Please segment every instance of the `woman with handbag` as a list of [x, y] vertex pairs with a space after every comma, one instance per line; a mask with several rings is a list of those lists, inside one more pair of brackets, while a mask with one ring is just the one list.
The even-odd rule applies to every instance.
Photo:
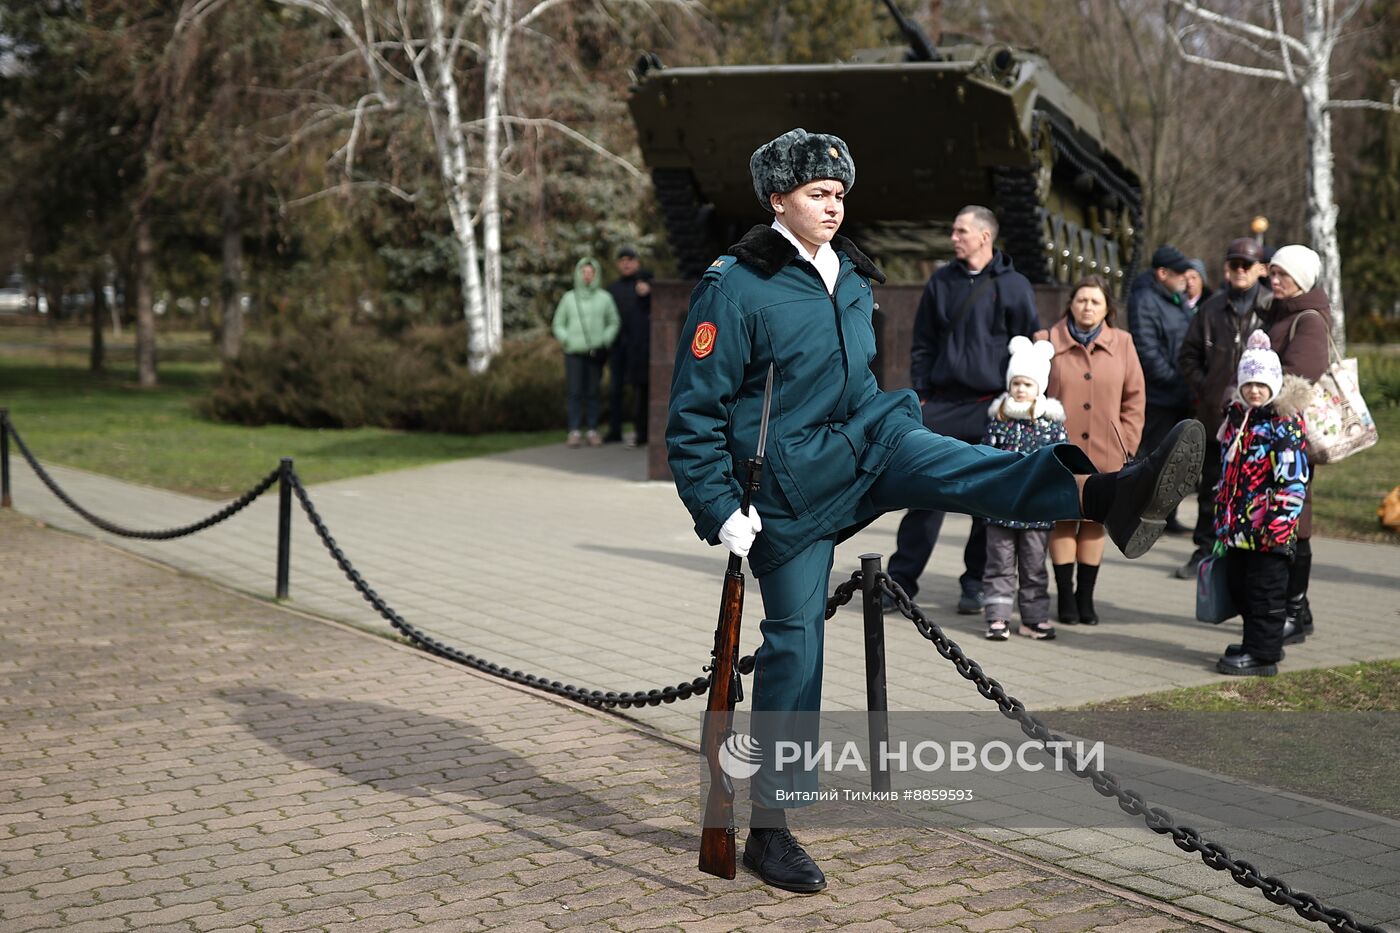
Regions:
[[586, 438], [589, 446], [599, 446], [603, 443], [597, 429], [600, 411], [599, 389], [607, 352], [620, 327], [620, 319], [614, 300], [608, 291], [600, 287], [601, 266], [596, 259], [586, 257], [579, 260], [574, 270], [574, 288], [566, 292], [560, 300], [554, 315], [552, 329], [565, 354], [567, 394], [568, 447], [580, 447], [584, 439], [582, 431], [586, 425]]
[[[1296, 244], [1280, 247], [1269, 261], [1269, 279], [1274, 294], [1266, 330], [1272, 347], [1281, 360], [1284, 374], [1298, 376], [1315, 384], [1328, 367], [1328, 336], [1332, 322], [1329, 298], [1317, 282], [1321, 267], [1320, 255], [1308, 247]], [[1298, 523], [1297, 544], [1289, 572], [1284, 644], [1301, 643], [1313, 630], [1313, 622], [1307, 595], [1311, 564], [1311, 487], [1309, 483], [1307, 497]]]

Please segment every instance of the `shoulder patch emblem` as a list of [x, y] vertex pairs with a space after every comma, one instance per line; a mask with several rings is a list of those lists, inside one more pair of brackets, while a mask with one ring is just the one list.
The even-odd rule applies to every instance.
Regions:
[[717, 259], [710, 264], [710, 268], [716, 268], [724, 266], [726, 260], [722, 259]]
[[698, 326], [693, 337], [691, 349], [693, 356], [697, 359], [703, 359], [713, 352], [717, 329], [713, 323], [705, 322]]

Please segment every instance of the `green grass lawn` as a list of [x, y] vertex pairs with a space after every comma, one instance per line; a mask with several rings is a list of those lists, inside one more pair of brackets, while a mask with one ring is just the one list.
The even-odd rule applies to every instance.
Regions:
[[1400, 660], [1387, 660], [1336, 668], [1285, 672], [1274, 678], [1250, 678], [1091, 704], [1066, 713], [1047, 714], [1051, 725], [1078, 735], [1218, 773], [1289, 790], [1394, 818], [1400, 818]]
[[[308, 484], [563, 441], [563, 431], [491, 434], [474, 436], [399, 432], [380, 429], [320, 430], [279, 426], [249, 427], [216, 423], [197, 414], [196, 404], [212, 384], [218, 371], [206, 334], [162, 335], [161, 387], [150, 391], [137, 388], [128, 336], [114, 348], [107, 374], [94, 375], [87, 372], [85, 333], [60, 329], [50, 341], [44, 328], [0, 327], [0, 406], [9, 408], [12, 421], [38, 459], [215, 499], [233, 498], [270, 472], [284, 455], [295, 458], [298, 473]], [[13, 450], [12, 468], [28, 469]], [[177, 349], [177, 361], [166, 362], [166, 348]]]

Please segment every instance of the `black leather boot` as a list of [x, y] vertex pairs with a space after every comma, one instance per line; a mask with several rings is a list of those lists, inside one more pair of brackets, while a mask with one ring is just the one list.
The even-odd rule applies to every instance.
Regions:
[[1275, 676], [1277, 672], [1277, 662], [1258, 659], [1247, 653], [1230, 654], [1228, 652], [1217, 661], [1217, 671], [1224, 674], [1239, 676]]
[[798, 893], [816, 893], [826, 888], [827, 882], [821, 870], [795, 839], [787, 828], [769, 828], [753, 827], [745, 844], [742, 860], [745, 867], [754, 872], [767, 884], [781, 889]]
[[1304, 642], [1307, 636], [1313, 633], [1314, 628], [1312, 615], [1306, 593], [1288, 599], [1285, 606], [1284, 644], [1295, 644]]
[[1131, 559], [1144, 555], [1165, 531], [1165, 519], [1185, 496], [1194, 492], [1199, 483], [1206, 439], [1203, 425], [1197, 419], [1179, 421], [1159, 445], [1144, 460], [1130, 464], [1115, 473], [1100, 473], [1089, 476], [1083, 490], [1083, 514], [1086, 519], [1103, 522], [1111, 538], [1125, 556]]
[[1079, 623], [1086, 625], [1097, 625], [1099, 621], [1093, 599], [1100, 565], [1090, 565], [1080, 563], [1078, 567], [1077, 582], [1075, 593]]
[[1076, 624], [1079, 620], [1079, 615], [1073, 587], [1074, 566], [1073, 562], [1063, 564], [1052, 564], [1056, 583], [1058, 619], [1061, 624]]

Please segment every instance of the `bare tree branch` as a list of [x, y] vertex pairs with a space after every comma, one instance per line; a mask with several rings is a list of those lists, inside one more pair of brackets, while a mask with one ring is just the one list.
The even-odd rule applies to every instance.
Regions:
[[527, 13], [515, 20], [512, 28], [517, 30], [527, 26], [553, 7], [569, 2], [569, 0], [542, 0]]
[[550, 128], [575, 141], [628, 171], [634, 178], [645, 179], [647, 175], [630, 162], [576, 130], [558, 121], [548, 118], [529, 118], [503, 114], [500, 118], [502, 122], [528, 126], [537, 126]]
[[344, 181], [332, 187], [282, 203], [283, 209], [303, 206], [352, 189], [369, 189], [384, 190], [409, 203], [415, 203], [419, 196], [417, 192], [410, 193], [389, 183], [377, 180]]
[[1260, 68], [1221, 61], [1193, 54], [1187, 51], [1181, 39], [1181, 32], [1174, 30], [1168, 30], [1179, 53], [1185, 61], [1223, 71], [1254, 77], [1266, 78], [1288, 82], [1288, 75], [1281, 70]]
[[1329, 100], [1326, 105], [1326, 109], [1367, 109], [1400, 114], [1400, 99], [1389, 102], [1366, 100]]
[[1275, 41], [1291, 46], [1300, 58], [1307, 59], [1310, 51], [1303, 42], [1281, 31], [1271, 31], [1247, 22], [1212, 11], [1201, 6], [1194, 0], [1167, 0], [1171, 5], [1176, 6], [1189, 13], [1199, 20], [1216, 26], [1223, 29], [1232, 29], [1266, 42]]
[[[1292, 57], [1287, 43], [1280, 38], [1279, 45], [1283, 68], [1289, 83], [1294, 85], [1298, 84], [1292, 63]], [[1271, 4], [1274, 15], [1276, 32], [1279, 37], [1284, 37], [1286, 33], [1281, 6], [1279, 0], [1271, 0]], [[1263, 54], [1261, 49], [1259, 54]]]

